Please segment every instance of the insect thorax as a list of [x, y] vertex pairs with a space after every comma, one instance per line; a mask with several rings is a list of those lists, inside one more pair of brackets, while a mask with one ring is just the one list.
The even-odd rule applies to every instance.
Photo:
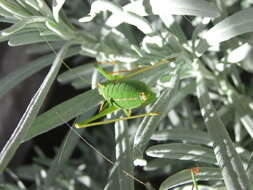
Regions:
[[124, 80], [120, 81], [108, 81], [98, 87], [99, 93], [111, 104], [123, 109], [130, 109], [135, 108], [152, 103], [155, 99], [155, 95], [146, 84], [140, 81], [136, 80]]

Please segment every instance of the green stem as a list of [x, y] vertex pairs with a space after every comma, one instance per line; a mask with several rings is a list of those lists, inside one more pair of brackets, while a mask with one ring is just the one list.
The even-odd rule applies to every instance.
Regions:
[[[193, 183], [193, 187], [195, 187], [195, 190], [198, 190], [198, 186], [197, 182], [196, 177], [193, 171], [191, 169], [191, 174]], [[193, 190], [193, 189], [192, 188], [192, 190]]]

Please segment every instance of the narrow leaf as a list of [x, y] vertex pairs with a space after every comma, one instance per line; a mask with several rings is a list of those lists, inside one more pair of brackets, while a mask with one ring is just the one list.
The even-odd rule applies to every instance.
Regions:
[[205, 86], [204, 80], [202, 77], [198, 77], [197, 91], [201, 112], [205, 123], [208, 130], [208, 134], [213, 142], [213, 147], [217, 161], [220, 167], [226, 186], [230, 190], [236, 190], [240, 189], [245, 190], [251, 189], [249, 187], [249, 182], [241, 161], [238, 154], [236, 152], [232, 142], [227, 131], [226, 131], [225, 127], [220, 118], [219, 118], [209, 97], [208, 92]]
[[46, 55], [48, 56], [44, 56], [36, 60], [30, 64], [20, 68], [13, 72], [8, 75], [0, 80], [0, 97], [1, 97], [7, 93], [13, 88], [21, 82], [25, 80], [27, 78], [31, 76], [31, 75], [44, 68], [51, 64], [54, 58], [54, 55]]
[[89, 22], [98, 14], [103, 11], [109, 11], [113, 13], [113, 14], [108, 20], [106, 24], [111, 27], [116, 27], [122, 23], [124, 22], [135, 26], [145, 34], [149, 34], [153, 32], [153, 30], [151, 26], [148, 21], [144, 18], [134, 13], [125, 11], [119, 6], [116, 4], [112, 2], [103, 0], [98, 0], [94, 2], [93, 1], [89, 15], [85, 17], [79, 19], [79, 22]]
[[18, 22], [14, 24], [10, 27], [2, 31], [1, 32], [1, 36], [6, 36], [16, 32], [20, 30], [25, 27], [26, 23], [26, 21], [21, 21], [19, 22]]
[[138, 180], [138, 179], [133, 179], [133, 170], [131, 148], [132, 147], [130, 141], [129, 143], [129, 138], [127, 122], [123, 121], [120, 121], [115, 123], [115, 136], [116, 148], [115, 146], [116, 161], [110, 173], [110, 175], [107, 184], [104, 189], [105, 190], [112, 190], [116, 189], [123, 190], [134, 190], [134, 180]]
[[37, 3], [36, 0], [25, 0], [25, 3], [33, 8], [38, 11], [39, 11], [38, 1]]
[[166, 14], [161, 14], [159, 15], [161, 19], [165, 25], [169, 30], [171, 32], [176, 36], [177, 36], [180, 42], [183, 43], [187, 43], [187, 38], [184, 33], [181, 27], [176, 21], [176, 20], [172, 15]]
[[250, 107], [251, 103], [252, 105], [252, 100], [248, 97], [243, 95], [239, 95], [239, 94], [235, 92], [231, 94], [231, 98], [233, 101], [236, 111], [238, 114], [240, 118], [239, 118], [245, 129], [251, 137], [252, 139], [253, 137], [253, 121], [252, 116], [253, 118], [252, 110]]
[[83, 89], [87, 88], [91, 86], [91, 80], [89, 79], [85, 79], [87, 78], [82, 77], [82, 80], [78, 79], [75, 80], [71, 82], [71, 85], [76, 89]]
[[[192, 182], [191, 171], [190, 169], [185, 169], [187, 170], [183, 170], [165, 179], [162, 183], [159, 189], [160, 190], [167, 190], [174, 187]], [[219, 168], [207, 167], [199, 167], [199, 173], [196, 174], [196, 179], [200, 181], [208, 181], [208, 182], [212, 180], [222, 180], [222, 177], [220, 173], [220, 169]]]
[[[170, 102], [174, 94], [174, 92], [173, 88], [167, 88], [159, 98], [154, 104], [152, 107], [151, 112], [157, 112], [161, 114], [158, 116], [145, 117], [138, 128], [135, 135], [134, 140], [134, 157], [136, 164], [138, 164], [138, 160], [142, 160], [144, 150], [146, 147], [149, 141], [152, 134], [159, 125], [160, 120], [165, 116], [172, 107], [169, 106], [172, 106], [166, 103]], [[174, 81], [175, 87], [173, 87], [177, 90], [179, 82], [179, 80], [176, 75], [175, 77], [174, 75]]]
[[25, 11], [22, 7], [17, 4], [14, 4], [9, 2], [5, 0], [0, 0], [0, 7], [1, 7], [8, 12], [18, 17], [22, 17], [21, 18], [25, 17], [30, 16], [28, 12]]
[[134, 190], [134, 179], [130, 176], [133, 176], [133, 168], [132, 147], [132, 143], [130, 143], [129, 134], [128, 129], [127, 122], [123, 121], [120, 121], [115, 123], [115, 128], [114, 126], [115, 132], [115, 139], [116, 145], [115, 149], [116, 159], [119, 164], [118, 169], [118, 179], [120, 186], [120, 190]]
[[[215, 17], [219, 15], [219, 11], [217, 7], [216, 7], [211, 3], [206, 2], [208, 1], [196, 0], [179, 0], [175, 1], [171, 0], [151, 0], [147, 3], [142, 0], [136, 0], [124, 6], [124, 10], [132, 12], [141, 16], [145, 16], [153, 14], [159, 15], [160, 17], [163, 15], [189, 15], [205, 17]], [[150, 8], [150, 4], [151, 6], [151, 11]]]
[[49, 16], [47, 17], [52, 17], [52, 14], [50, 9], [47, 4], [44, 0], [36, 0], [39, 6], [41, 12], [45, 14], [43, 15]]
[[37, 117], [32, 126], [28, 132], [23, 140], [24, 141], [28, 140], [36, 136], [46, 132], [60, 125], [65, 123], [70, 120], [84, 112], [89, 110], [98, 104], [102, 99], [97, 90], [91, 90], [87, 92], [86, 92], [68, 100], [52, 108], [46, 112]]
[[246, 58], [252, 49], [252, 46], [248, 43], [244, 43], [244, 44], [238, 47], [232, 51], [228, 54], [227, 61], [231, 63], [237, 63], [241, 61]]
[[242, 34], [253, 31], [253, 8], [247, 8], [249, 9], [242, 10], [228, 17], [222, 21], [217, 24], [208, 31], [204, 37], [210, 45], [214, 45], [219, 43], [225, 41]]
[[[58, 153], [57, 155], [51, 163], [51, 165], [48, 171], [47, 170], [47, 175], [45, 179], [44, 187], [46, 188], [50, 188], [50, 187], [56, 179], [54, 176], [58, 175], [58, 174], [63, 168], [66, 163], [70, 158], [75, 148], [79, 142], [81, 140], [77, 137], [79, 137], [82, 135], [83, 130], [74, 131], [76, 130], [72, 128], [70, 128], [69, 132], [66, 134], [58, 151]], [[84, 118], [88, 118], [92, 116], [93, 112], [91, 111], [87, 111], [83, 116]], [[78, 132], [78, 136], [77, 134]]]
[[3, 149], [2, 150], [0, 154], [0, 173], [2, 173], [15, 153], [21, 143], [21, 142], [31, 127], [33, 122], [39, 111], [40, 107], [41, 107], [52, 84], [58, 73], [65, 54], [67, 52], [68, 46], [69, 45], [65, 45], [60, 51], [57, 55], [51, 68], [43, 82], [29, 104], [26, 111], [19, 122], [19, 123], [15, 130]]
[[73, 38], [73, 35], [69, 29], [62, 25], [54, 22], [55, 21], [48, 20], [46, 23], [47, 28], [53, 32], [55, 33], [62, 38], [66, 40], [71, 40], [69, 39]]
[[152, 146], [146, 150], [146, 154], [149, 156], [159, 158], [165, 158], [183, 160], [187, 160], [191, 161], [202, 162], [210, 164], [216, 164], [216, 160], [213, 152], [212, 149], [203, 147], [198, 145], [185, 144], [181, 143], [171, 143], [169, 144], [164, 144]]
[[184, 140], [188, 142], [205, 145], [211, 145], [211, 141], [206, 132], [184, 128], [174, 128], [172, 129], [163, 130], [153, 133], [153, 134], [151, 138], [153, 140], [159, 141], [176, 140]]
[[[35, 73], [46, 67], [51, 64], [55, 56], [53, 54], [49, 54], [39, 58], [31, 63], [22, 67], [11, 73], [5, 77], [0, 80], [0, 98], [6, 94], [13, 88], [21, 82]], [[76, 54], [79, 50], [79, 48], [70, 48], [68, 52], [65, 56], [65, 58], [70, 57]]]
[[31, 44], [48, 41], [57, 41], [62, 40], [59, 37], [51, 35], [49, 36], [41, 36], [37, 31], [35, 32], [29, 32], [16, 34], [11, 36], [10, 39], [8, 43], [8, 45], [13, 46], [18, 46]]
[[81, 81], [79, 82], [86, 82], [90, 84], [89, 80], [83, 78], [82, 76], [92, 75], [91, 74], [94, 69], [94, 65], [92, 64], [85, 64], [78, 66], [72, 69], [67, 71], [60, 74], [57, 79], [59, 82], [64, 84], [69, 82], [75, 79], [80, 79]]
[[56, 21], [59, 22], [59, 13], [65, 2], [65, 0], [53, 0], [53, 15]]
[[46, 20], [46, 18], [37, 16], [31, 16], [31, 17], [24, 19], [23, 19], [20, 21], [14, 24], [8, 28], [2, 31], [1, 34], [3, 36], [7, 36], [12, 34], [16, 32], [21, 30], [22, 29], [28, 24], [34, 23], [45, 22]]
[[[136, 163], [138, 163], [138, 159], [142, 159], [144, 150], [146, 147], [152, 135], [156, 128], [159, 124], [160, 120], [175, 106], [179, 103], [189, 94], [193, 92], [194, 88], [195, 85], [192, 83], [182, 89], [180, 89], [177, 93], [173, 92], [173, 90], [168, 88], [161, 96], [158, 100], [154, 105], [152, 109], [152, 111], [156, 112], [160, 112], [161, 114], [160, 116], [150, 117], [145, 117], [140, 125], [137, 130], [134, 140], [134, 159], [137, 159]], [[178, 83], [175, 87], [176, 92]]]
[[250, 158], [248, 162], [247, 170], [247, 174], [249, 178], [250, 181], [253, 181], [253, 153], [252, 151]]
[[152, 11], [155, 14], [162, 15], [160, 14], [180, 15], [191, 15], [203, 17], [216, 17], [219, 15], [219, 11], [217, 7], [216, 7], [212, 4], [202, 0], [175, 0], [177, 1], [171, 0], [149, 0], [151, 5]]

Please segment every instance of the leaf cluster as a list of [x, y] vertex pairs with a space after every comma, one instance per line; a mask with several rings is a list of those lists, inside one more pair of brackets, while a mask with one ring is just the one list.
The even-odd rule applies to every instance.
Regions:
[[[200, 189], [250, 190], [253, 185], [253, 157], [252, 150], [253, 126], [251, 76], [253, 70], [251, 37], [253, 29], [253, 9], [248, 1], [219, 1], [211, 2], [200, 0], [144, 0], [128, 1], [123, 4], [120, 0], [110, 1], [103, 0], [91, 1], [39, 0], [0, 0], [0, 21], [11, 25], [0, 32], [0, 42], [8, 41], [9, 46], [32, 45], [31, 53], [41, 54], [39, 58], [0, 79], [0, 98], [23, 81], [44, 68], [51, 66], [49, 72], [35, 94], [12, 135], [0, 154], [0, 173], [4, 173], [12, 177], [16, 184], [9, 182], [1, 174], [0, 183], [6, 189], [116, 189], [127, 190], [138, 188], [154, 189], [154, 179], [164, 179], [159, 185], [159, 190], [191, 188], [191, 168], [200, 167], [196, 177]], [[147, 117], [126, 122], [121, 121], [114, 124], [114, 132], [109, 127], [94, 129], [91, 133], [87, 130], [75, 131], [67, 122], [73, 119], [88, 119], [94, 112], [94, 108], [102, 99], [96, 89], [89, 90], [57, 105], [44, 113], [37, 115], [55, 79], [62, 84], [69, 83], [76, 89], [94, 88], [100, 79], [91, 62], [71, 68], [62, 60], [73, 56], [77, 61], [80, 56], [92, 58], [98, 62], [115, 62], [119, 64], [103, 66], [108, 70], [119, 69], [134, 69], [176, 57], [175, 61], [166, 63], [132, 77], [144, 81], [157, 92], [157, 100], [153, 105], [146, 107], [145, 111], [160, 112], [159, 117]], [[53, 159], [49, 158], [37, 149], [38, 156], [34, 164], [17, 168], [16, 173], [6, 168], [19, 146], [24, 142], [53, 129], [63, 123], [71, 127]], [[70, 158], [74, 150], [80, 150], [82, 158], [77, 159]], [[66, 66], [69, 70], [58, 75], [61, 66]], [[27, 187], [23, 180], [33, 181], [31, 187]], [[90, 142], [102, 152], [94, 151]], [[243, 77], [244, 73], [250, 73], [246, 81]], [[116, 113], [114, 117], [120, 117], [122, 113]], [[104, 158], [101, 152], [110, 157]], [[137, 170], [141, 166], [143, 170]], [[90, 146], [85, 146], [84, 142]]]

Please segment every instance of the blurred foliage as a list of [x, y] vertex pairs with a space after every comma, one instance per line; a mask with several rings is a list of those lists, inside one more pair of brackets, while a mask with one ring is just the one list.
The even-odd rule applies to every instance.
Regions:
[[[199, 189], [251, 190], [253, 185], [253, 156], [252, 152], [253, 124], [252, 58], [253, 9], [249, 0], [206, 1], [202, 0], [163, 0], [109, 1], [99, 0], [95, 1], [35, 0], [0, 0], [0, 21], [11, 25], [0, 32], [0, 42], [8, 41], [9, 46], [31, 45], [29, 53], [41, 55], [37, 59], [0, 79], [0, 96], [4, 95], [24, 80], [46, 67], [52, 65], [48, 74], [34, 96], [12, 136], [0, 154], [0, 187], [7, 190], [22, 189], [113, 189], [130, 190], [135, 188], [153, 190], [159, 181], [159, 190], [174, 189], [192, 189], [191, 168], [199, 167], [195, 175]], [[81, 64], [82, 57], [91, 58], [99, 62], [117, 62], [118, 64], [104, 65], [105, 69], [112, 70], [134, 69], [162, 61], [165, 63], [137, 75], [132, 78], [145, 81], [157, 94], [157, 101], [151, 106], [134, 110], [134, 113], [153, 111], [161, 113], [158, 117], [150, 117], [115, 123], [114, 127], [99, 127], [92, 129], [75, 130], [67, 122], [73, 119], [82, 120], [91, 117], [98, 103], [102, 100], [96, 89], [89, 90], [56, 106], [37, 116], [50, 87], [56, 76], [63, 59], [73, 57], [76, 66], [70, 69], [64, 61], [61, 67], [67, 67], [67, 71], [59, 75], [57, 81], [63, 84], [70, 83], [75, 89], [85, 89], [96, 86], [97, 82], [101, 80], [91, 63]], [[37, 156], [32, 164], [21, 166], [12, 171], [6, 167], [20, 144], [62, 124], [67, 125], [70, 129], [53, 159], [47, 156], [36, 146]], [[123, 113], [119, 112], [106, 117], [119, 117]], [[79, 151], [79, 158], [72, 158], [74, 151]], [[172, 57], [175, 61], [169, 62]]]

